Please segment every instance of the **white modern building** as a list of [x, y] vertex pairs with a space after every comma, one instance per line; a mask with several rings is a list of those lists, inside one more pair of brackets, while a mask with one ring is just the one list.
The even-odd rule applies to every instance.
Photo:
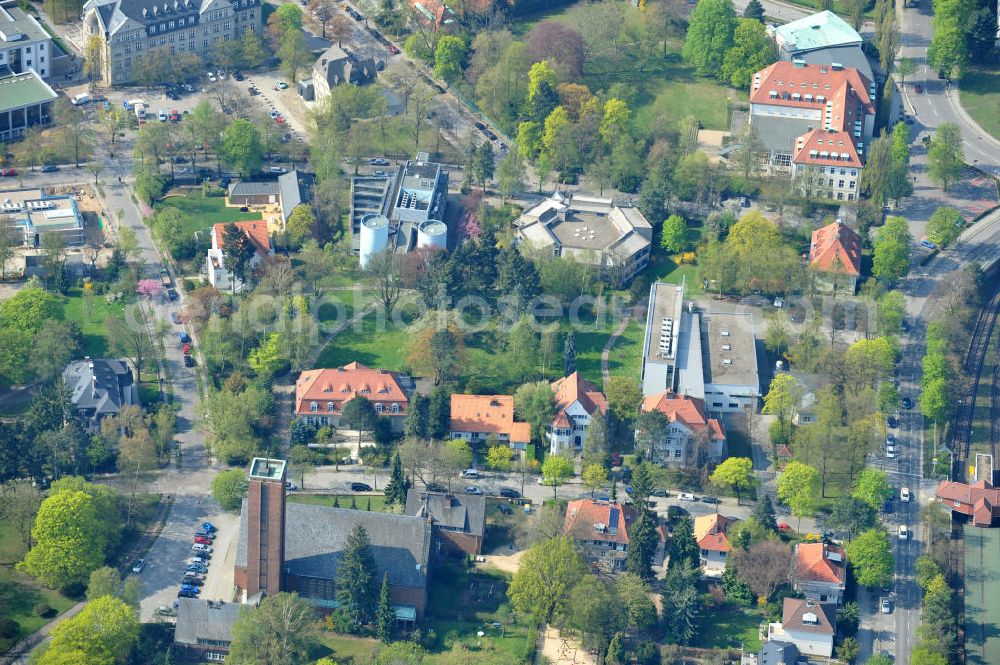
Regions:
[[660, 394], [666, 391], [703, 400], [709, 413], [718, 413], [755, 411], [761, 394], [756, 353], [755, 321], [752, 314], [741, 312], [726, 303], [713, 301], [707, 307], [684, 302], [684, 285], [670, 285], [657, 282], [651, 286], [644, 344], [641, 380], [643, 395], [647, 397]]
[[43, 77], [50, 76], [52, 64], [52, 53], [51, 38], [37, 20], [17, 6], [0, 6], [0, 67], [7, 66], [15, 75], [33, 70]]
[[0, 140], [7, 141], [20, 137], [30, 127], [43, 127], [51, 124], [53, 120], [53, 104], [58, 95], [34, 70], [28, 69], [20, 73], [0, 75]]
[[23, 244], [27, 247], [36, 248], [41, 246], [42, 236], [49, 233], [60, 234], [66, 246], [78, 246], [85, 243], [84, 223], [75, 198], [67, 195], [48, 195], [41, 188], [7, 191], [0, 193], [0, 213], [10, 221], [14, 227], [22, 233]]
[[[229, 224], [218, 223], [213, 226], [211, 233], [211, 247], [207, 253], [207, 274], [209, 283], [221, 291], [227, 291], [240, 292], [243, 285], [239, 278], [232, 275], [226, 266], [225, 246], [226, 238], [226, 228]], [[261, 264], [263, 260], [274, 253], [268, 232], [267, 222], [263, 220], [243, 221], [232, 223], [245, 234], [255, 251], [249, 262], [249, 268], [253, 269]]]

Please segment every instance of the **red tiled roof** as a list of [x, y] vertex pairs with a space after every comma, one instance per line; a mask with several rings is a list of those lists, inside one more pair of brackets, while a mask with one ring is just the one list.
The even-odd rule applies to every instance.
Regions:
[[[843, 586], [846, 580], [846, 557], [844, 549], [833, 544], [817, 543], [800, 543], [795, 550], [795, 566], [794, 581], [799, 582], [823, 582]], [[833, 554], [834, 558], [829, 557]]]
[[984, 527], [991, 526], [995, 518], [1000, 517], [1000, 489], [995, 488], [985, 480], [981, 480], [973, 484], [947, 481], [942, 481], [937, 488], [936, 497], [939, 502], [946, 503], [951, 510], [963, 514], [972, 516], [974, 525]]
[[[264, 257], [271, 253], [271, 244], [266, 221], [260, 220], [254, 220], [250, 221], [242, 221], [234, 222], [235, 226], [244, 231], [255, 248], [258, 254]], [[223, 249], [225, 242], [225, 227], [229, 224], [225, 223], [218, 223], [213, 226], [213, 232], [218, 249]]]
[[515, 422], [513, 396], [507, 395], [495, 395], [489, 396], [461, 394], [452, 394], [451, 399], [451, 430], [458, 432], [475, 432], [491, 434], [507, 434], [511, 443], [529, 443], [531, 436], [531, 428], [529, 423]]
[[707, 429], [710, 437], [715, 440], [724, 440], [725, 432], [719, 420], [708, 418], [705, 409], [704, 400], [686, 395], [678, 395], [672, 391], [665, 392], [645, 397], [642, 404], [642, 410], [647, 411], [657, 410], [665, 414], [670, 422], [679, 421], [690, 429], [697, 431], [703, 431]]
[[572, 421], [566, 412], [567, 408], [578, 401], [590, 416], [597, 412], [606, 413], [607, 409], [607, 403], [605, 395], [592, 384], [581, 377], [577, 371], [556, 381], [551, 384], [554, 395], [555, 405], [557, 414], [552, 423], [554, 427], [565, 428], [572, 427]]
[[586, 499], [572, 501], [567, 505], [564, 532], [575, 540], [594, 540], [629, 544], [629, 528], [636, 518], [635, 508], [616, 503]]
[[826, 272], [837, 272], [857, 276], [861, 275], [861, 238], [854, 230], [838, 221], [813, 231], [810, 252], [810, 266]]
[[804, 135], [797, 138], [793, 154], [793, 163], [850, 168], [862, 168], [863, 162], [854, 143], [852, 136], [846, 131], [830, 131], [818, 129], [813, 129]]
[[[870, 81], [855, 68], [834, 68], [828, 65], [801, 64], [785, 61], [779, 61], [756, 73], [751, 84], [750, 103], [780, 106], [817, 109], [825, 116], [828, 110], [833, 110], [828, 125], [836, 130], [851, 130], [856, 120], [864, 120], [855, 116], [857, 103], [862, 105], [862, 115], [875, 115], [875, 108], [869, 94]], [[827, 126], [824, 116], [821, 126]]]
[[702, 550], [725, 552], [731, 551], [731, 546], [726, 535], [729, 526], [738, 520], [717, 514], [711, 514], [695, 518], [694, 523], [694, 539]]
[[[383, 404], [383, 415], [405, 415], [407, 411], [408, 398], [399, 381], [397, 373], [378, 369], [372, 369], [358, 363], [354, 362], [340, 368], [330, 369], [318, 369], [303, 371], [296, 382], [296, 414], [301, 415], [312, 415], [339, 414], [344, 403], [357, 396], [362, 396], [375, 403]], [[398, 404], [398, 413], [391, 413], [391, 404]], [[314, 401], [317, 405], [317, 411], [311, 410], [311, 405]]]

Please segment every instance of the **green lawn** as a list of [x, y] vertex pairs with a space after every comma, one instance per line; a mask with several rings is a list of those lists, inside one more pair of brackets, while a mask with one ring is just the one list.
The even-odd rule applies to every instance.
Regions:
[[997, 111], [1000, 107], [1000, 69], [991, 70], [970, 67], [961, 77], [960, 98], [961, 104], [965, 109], [982, 128], [996, 138], [1000, 139], [1000, 115]]
[[[356, 501], [357, 510], [366, 510], [370, 501], [372, 511], [386, 511], [384, 496], [380, 495], [321, 495], [293, 493], [289, 495], [289, 502], [333, 507], [335, 500], [339, 500], [339, 508], [351, 508], [352, 500]], [[297, 480], [297, 475], [293, 472], [291, 477]], [[307, 475], [307, 484], [309, 479]]]
[[177, 209], [183, 214], [181, 225], [186, 234], [209, 229], [216, 223], [225, 223], [238, 221], [262, 219], [262, 214], [255, 212], [240, 212], [239, 208], [232, 208], [226, 207], [224, 197], [205, 197], [200, 188], [179, 188], [155, 205], [156, 210], [166, 207], [172, 207]]
[[378, 325], [376, 316], [370, 315], [341, 332], [324, 350], [317, 361], [316, 367], [337, 367], [356, 361], [367, 366], [398, 370], [404, 367], [406, 357], [409, 352], [409, 330], [395, 327], [390, 323]]
[[[14, 565], [24, 554], [19, 538], [9, 524], [0, 522], [0, 607], [4, 608], [4, 615], [16, 621], [19, 627], [17, 638], [9, 639], [0, 638], [0, 652], [5, 651], [19, 639], [35, 631], [71, 606], [75, 602], [57, 592], [43, 587], [30, 577], [14, 569]], [[35, 612], [36, 605], [44, 602], [52, 609], [47, 617], [40, 616]]]
[[319, 307], [317, 315], [320, 322], [328, 325], [331, 329], [339, 323], [348, 320], [356, 313], [372, 302], [372, 296], [366, 291], [328, 291], [323, 294], [322, 301]]
[[719, 83], [710, 80], [693, 78], [689, 69], [685, 65], [677, 64], [669, 77], [657, 83], [651, 83], [648, 87], [651, 101], [637, 109], [635, 113], [635, 125], [639, 133], [645, 135], [649, 134], [652, 124], [666, 122], [673, 126], [680, 120], [689, 115], [693, 115], [700, 121], [703, 128], [713, 130], [728, 130], [730, 115], [727, 99], [728, 89]]
[[72, 289], [64, 300], [64, 315], [66, 320], [76, 322], [81, 328], [83, 335], [83, 355], [93, 357], [107, 357], [108, 346], [105, 322], [109, 316], [123, 317], [125, 309], [123, 304], [117, 303], [108, 303], [103, 295], [94, 295], [91, 302], [91, 308], [88, 313], [87, 300], [83, 297], [81, 289]]
[[762, 620], [761, 614], [757, 611], [732, 607], [725, 607], [711, 610], [705, 614], [700, 629], [696, 634], [691, 646], [702, 648], [738, 648], [742, 644], [745, 649], [757, 651], [761, 648], [761, 642], [759, 636], [759, 626]]
[[333, 653], [327, 654], [339, 665], [366, 665], [372, 661], [372, 655], [378, 648], [378, 641], [370, 638], [355, 637], [331, 632], [323, 632], [320, 637], [321, 644]]

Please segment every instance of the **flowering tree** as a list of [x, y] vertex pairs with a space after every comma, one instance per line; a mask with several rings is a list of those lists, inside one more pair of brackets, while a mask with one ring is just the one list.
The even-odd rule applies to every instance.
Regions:
[[478, 216], [474, 213], [469, 212], [463, 217], [460, 223], [460, 230], [464, 239], [474, 239], [479, 237], [482, 233], [482, 228], [479, 223]]
[[161, 283], [159, 281], [151, 279], [144, 279], [137, 282], [136, 291], [140, 296], [144, 296], [151, 299], [155, 296], [159, 295], [163, 290]]

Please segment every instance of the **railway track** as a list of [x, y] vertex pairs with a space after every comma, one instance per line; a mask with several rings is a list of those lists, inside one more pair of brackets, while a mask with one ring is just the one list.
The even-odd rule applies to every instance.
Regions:
[[[998, 434], [1000, 436], [1000, 364], [995, 364], [993, 370], [990, 412], [990, 455], [995, 465]], [[990, 480], [992, 483], [992, 476]]]
[[[963, 462], [968, 459], [972, 425], [980, 380], [988, 346], [1000, 309], [1000, 289], [980, 311], [963, 366], [973, 380], [956, 413], [954, 423], [954, 449], [959, 461]], [[994, 425], [991, 421], [991, 443], [994, 439]], [[967, 466], [962, 464], [960, 468]]]

